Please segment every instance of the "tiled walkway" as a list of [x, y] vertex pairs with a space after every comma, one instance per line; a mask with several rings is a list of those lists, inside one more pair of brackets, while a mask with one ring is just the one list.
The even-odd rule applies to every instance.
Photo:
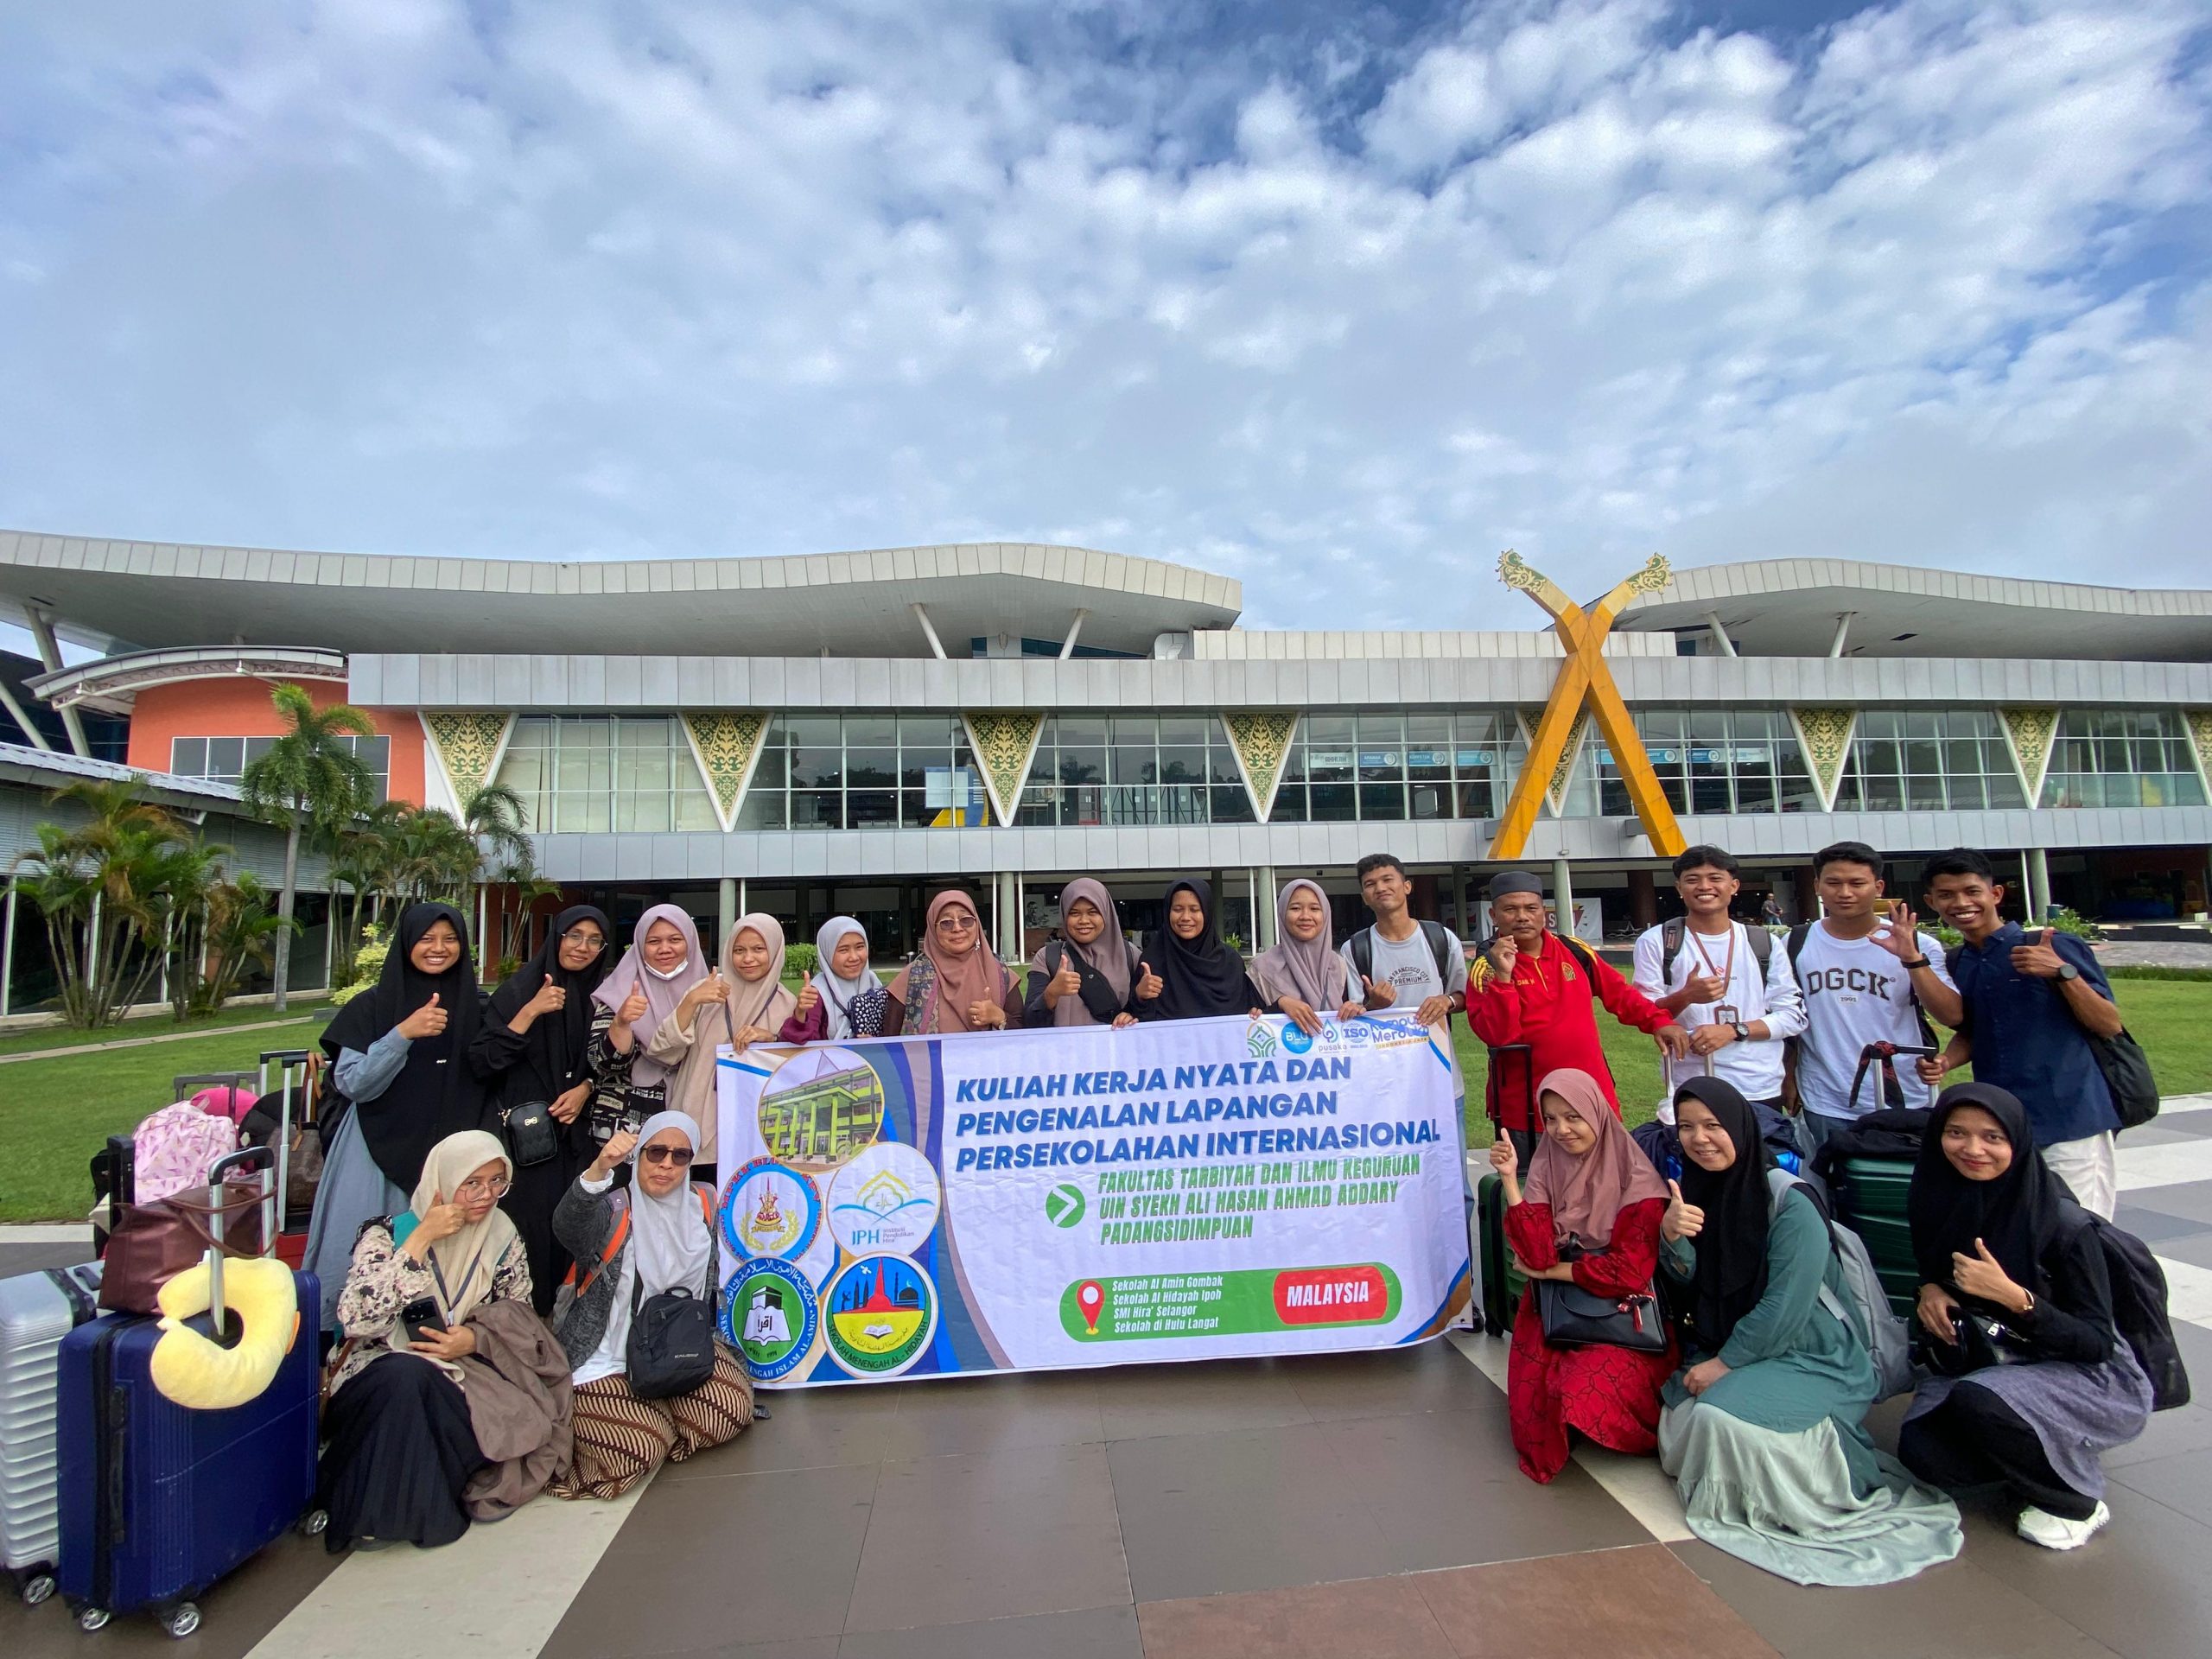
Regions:
[[[137, 1620], [85, 1637], [58, 1607], [0, 1606], [0, 1647], [18, 1659], [104, 1652], [320, 1659], [464, 1653], [473, 1659], [607, 1659], [652, 1655], [869, 1659], [1282, 1655], [1735, 1659], [1735, 1656], [2198, 1659], [2212, 1643], [2212, 1406], [2161, 1414], [2144, 1440], [2112, 1459], [2113, 1525], [2082, 1553], [2056, 1557], [2017, 1541], [2004, 1515], [1971, 1513], [1965, 1555], [1904, 1586], [1853, 1592], [1800, 1590], [1688, 1538], [1669, 1488], [1651, 1463], [1587, 1457], [1546, 1489], [1516, 1471], [1499, 1392], [1503, 1343], [1469, 1337], [1391, 1353], [881, 1386], [773, 1395], [774, 1417], [729, 1448], [672, 1468], [624, 1505], [539, 1503], [440, 1553], [396, 1550], [334, 1562], [315, 1545], [288, 1539], [205, 1599], [203, 1632], [178, 1644]], [[2122, 1218], [2168, 1261], [2192, 1373], [2212, 1395], [2212, 1100], [2195, 1100], [2126, 1138]], [[23, 1270], [66, 1246], [0, 1243], [0, 1273]]]

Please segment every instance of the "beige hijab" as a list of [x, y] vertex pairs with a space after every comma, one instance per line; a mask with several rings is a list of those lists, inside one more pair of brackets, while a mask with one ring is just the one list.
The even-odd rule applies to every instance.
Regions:
[[[449, 1329], [459, 1327], [491, 1294], [498, 1265], [518, 1236], [505, 1211], [495, 1206], [483, 1222], [464, 1225], [459, 1231], [430, 1245], [428, 1258], [441, 1311]], [[486, 1131], [469, 1130], [449, 1135], [431, 1147], [411, 1199], [410, 1214], [418, 1223], [435, 1205], [454, 1201], [458, 1186], [484, 1165], [498, 1161], [512, 1182], [514, 1167], [501, 1141]], [[395, 1229], [396, 1242], [403, 1243], [412, 1230], [412, 1222]], [[434, 1360], [458, 1381], [461, 1374], [457, 1365]], [[393, 1345], [404, 1349], [404, 1332], [397, 1332], [402, 1339]]]

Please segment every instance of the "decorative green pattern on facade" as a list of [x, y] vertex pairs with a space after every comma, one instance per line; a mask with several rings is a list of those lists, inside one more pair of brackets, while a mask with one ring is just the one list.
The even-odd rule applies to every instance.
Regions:
[[985, 710], [962, 714], [977, 766], [988, 792], [996, 823], [1011, 824], [1041, 734], [1045, 716], [1040, 710]]
[[1297, 711], [1226, 710], [1222, 717], [1258, 822], [1268, 822], [1282, 777], [1299, 718]]
[[2027, 707], [2001, 707], [1998, 712], [2022, 783], [2026, 801], [2032, 809], [2039, 801], [2053, 747], [2059, 711], [2053, 708]]
[[2212, 709], [2184, 709], [2183, 712], [2183, 722], [2189, 732], [2200, 772], [2203, 776], [2209, 790], [2212, 790]]
[[1856, 709], [1847, 707], [1791, 707], [1789, 713], [1809, 777], [1816, 791], [1821, 812], [1832, 811], [1851, 747], [1857, 719]]
[[423, 711], [422, 719], [455, 802], [464, 801], [489, 780], [516, 719], [512, 712], [467, 710]]
[[[1544, 802], [1554, 817], [1567, 816], [1567, 791], [1592, 728], [1592, 712], [1586, 702], [1578, 711], [1569, 728], [1561, 755], [1545, 789]], [[1544, 711], [1540, 709], [1516, 709], [1516, 715], [1524, 750], [1533, 747], [1535, 734]]]
[[712, 710], [683, 712], [682, 719], [690, 746], [724, 831], [733, 829], [739, 807], [758, 762], [769, 720], [767, 714], [751, 711]]

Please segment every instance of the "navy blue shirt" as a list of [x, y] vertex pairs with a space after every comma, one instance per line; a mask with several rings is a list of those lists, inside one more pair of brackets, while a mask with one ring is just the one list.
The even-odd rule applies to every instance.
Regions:
[[[2121, 1127], [2109, 1090], [2086, 1033], [2068, 1006], [2059, 981], [2022, 974], [2012, 966], [2012, 950], [2031, 942], [2019, 925], [2007, 921], [1979, 946], [1962, 942], [1949, 956], [1949, 969], [1965, 1005], [1964, 1027], [1971, 1034], [1974, 1079], [2004, 1088], [2021, 1100], [2039, 1147], [2083, 1139]], [[2096, 991], [2111, 1001], [2111, 988], [2088, 945], [2075, 936], [2055, 931], [2050, 945]]]

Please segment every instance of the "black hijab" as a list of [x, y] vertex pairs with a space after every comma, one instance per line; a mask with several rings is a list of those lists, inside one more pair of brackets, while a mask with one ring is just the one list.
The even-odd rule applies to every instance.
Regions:
[[[2082, 1213], [2064, 1185], [2039, 1157], [2024, 1108], [2015, 1096], [1996, 1085], [1971, 1081], [1945, 1090], [1931, 1109], [1908, 1194], [1908, 1215], [1915, 1257], [1923, 1281], [1955, 1288], [1953, 1255], [1975, 1255], [1977, 1240], [1981, 1240], [2013, 1282], [2040, 1296], [2048, 1286], [2044, 1265], [2066, 1233], [2081, 1223]], [[1965, 1106], [1979, 1107], [1997, 1119], [2012, 1147], [2012, 1160], [2004, 1173], [1986, 1181], [1973, 1181], [1959, 1173], [1942, 1152], [1942, 1130], [1950, 1116]]]
[[1735, 1147], [1735, 1160], [1718, 1173], [1704, 1170], [1684, 1150], [1680, 1185], [1684, 1201], [1704, 1211], [1704, 1225], [1694, 1242], [1695, 1268], [1688, 1321], [1700, 1349], [1715, 1353], [1726, 1342], [1738, 1321], [1758, 1306], [1767, 1287], [1771, 1201], [1767, 1175], [1771, 1160], [1754, 1108], [1734, 1085], [1715, 1076], [1688, 1079], [1675, 1093], [1675, 1105], [1694, 1099], [1710, 1110]]
[[594, 1011], [590, 996], [613, 965], [606, 944], [584, 969], [571, 972], [560, 964], [562, 936], [582, 921], [596, 923], [604, 940], [612, 941], [612, 922], [601, 909], [585, 904], [564, 909], [554, 918], [548, 938], [534, 956], [496, 989], [489, 1001], [488, 1023], [507, 1027], [549, 978], [567, 992], [567, 1001], [561, 1011], [533, 1020], [523, 1039], [523, 1048], [502, 1083], [502, 1101], [510, 1105], [535, 1101], [550, 1103], [580, 1081]]
[[[403, 912], [378, 983], [345, 1003], [326, 1029], [320, 1045], [334, 1063], [343, 1048], [364, 1052], [435, 995], [449, 1017], [443, 1033], [410, 1041], [404, 1065], [374, 1100], [355, 1103], [364, 1141], [385, 1178], [404, 1192], [413, 1192], [430, 1149], [452, 1134], [486, 1128], [487, 1112], [483, 1084], [467, 1063], [467, 1052], [480, 1021], [480, 994], [474, 975], [465, 919], [449, 905], [424, 902]], [[451, 925], [461, 946], [456, 960], [443, 974], [426, 975], [411, 965], [410, 952], [431, 926], [441, 919]]]
[[[1218, 935], [1216, 902], [1209, 882], [1188, 877], [1172, 885], [1163, 897], [1161, 925], [1147, 939], [1142, 959], [1163, 982], [1163, 989], [1150, 1011], [1154, 1019], [1182, 1019], [1248, 1014], [1258, 1003], [1240, 956], [1229, 949]], [[1186, 941], [1175, 934], [1166, 918], [1177, 892], [1190, 891], [1201, 905], [1204, 919], [1199, 936]]]

